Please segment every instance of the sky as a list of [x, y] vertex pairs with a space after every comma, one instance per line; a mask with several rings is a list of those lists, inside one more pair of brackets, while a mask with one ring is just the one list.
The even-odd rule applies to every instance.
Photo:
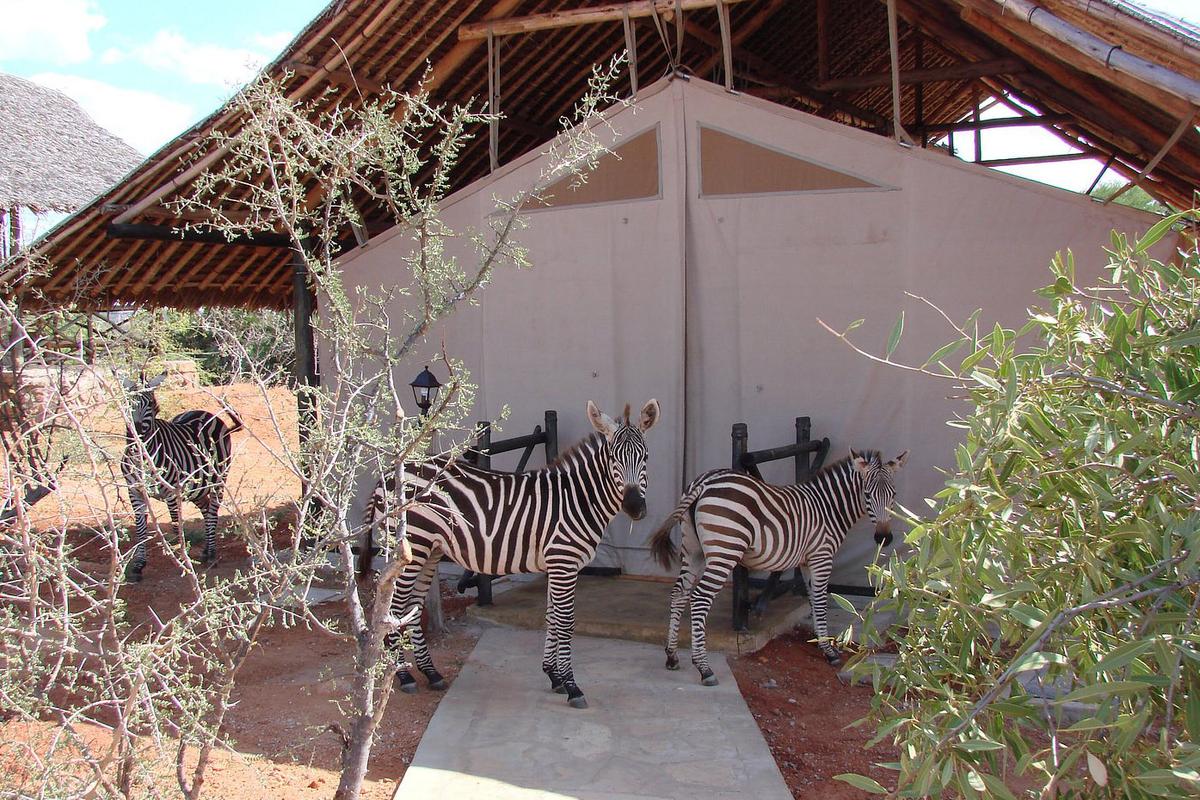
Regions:
[[[215, 110], [263, 65], [274, 58], [326, 4], [328, 0], [208, 0], [202, 3], [173, 0], [0, 0], [0, 69], [61, 91], [74, 99], [98, 122], [147, 156]], [[1052, 135], [1036, 129], [985, 130], [982, 147], [984, 159], [1069, 151]], [[1078, 191], [1086, 189], [1102, 166], [1089, 160], [1050, 166], [1011, 168], [1011, 172]], [[1200, 24], [1200, 0], [1152, 0], [1144, 4]], [[966, 158], [974, 158], [971, 135], [955, 137]], [[1001, 115], [1000, 108], [984, 116]]]

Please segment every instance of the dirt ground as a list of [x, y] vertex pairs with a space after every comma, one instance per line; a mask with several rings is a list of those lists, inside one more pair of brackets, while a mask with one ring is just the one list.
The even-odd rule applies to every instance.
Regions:
[[849, 772], [865, 774], [887, 786], [895, 774], [874, 764], [899, 760], [897, 751], [883, 744], [866, 751], [864, 746], [871, 736], [869, 726], [849, 728], [852, 723], [868, 715], [872, 687], [843, 685], [816, 646], [808, 641], [813, 634], [800, 630], [776, 639], [755, 654], [729, 659], [734, 675], [794, 797], [845, 800], [871, 796], [840, 781], [833, 780], [833, 776]]
[[[330, 797], [337, 783], [340, 741], [328, 726], [343, 719], [336, 706], [349, 687], [350, 650], [346, 643], [300, 628], [266, 630], [242, 672], [226, 731], [235, 749], [216, 752], [208, 776], [204, 795], [239, 800], [311, 800]], [[779, 638], [757, 654], [730, 659], [734, 673], [794, 795], [832, 800], [864, 796], [831, 776], [856, 771], [888, 783], [889, 773], [872, 764], [895, 759], [895, 753], [884, 746], [865, 751], [866, 729], [846, 727], [868, 712], [870, 688], [843, 686], [804, 633]], [[282, 442], [296, 443], [295, 397], [285, 389], [271, 390], [266, 402], [256, 386], [235, 386], [157, 392], [163, 418], [195, 407], [221, 413], [224, 402], [234, 409], [247, 428], [234, 436], [234, 455], [223, 522], [228, 514], [261, 517], [265, 510], [274, 510], [269, 524], [280, 524], [286, 502], [298, 494], [298, 481], [279, 457]], [[365, 799], [390, 798], [410, 761], [442, 694], [423, 688], [417, 695], [394, 694], [373, 753]], [[102, 487], [85, 470], [69, 468], [59, 492], [36, 507], [41, 524], [95, 525], [109, 519], [128, 525], [128, 502], [118, 472]], [[443, 591], [443, 605], [448, 625], [447, 634], [430, 643], [440, 670], [453, 682], [479, 633], [461, 614], [471, 600]], [[183, 588], [161, 555], [152, 552], [143, 583], [121, 588], [134, 617], [149, 618], [152, 608], [166, 611], [183, 597]], [[97, 408], [87, 423], [101, 433], [103, 452], [93, 455], [111, 470], [119, 461], [124, 442], [124, 424], [112, 408]], [[228, 535], [220, 540], [217, 572], [231, 573], [245, 563], [246, 550]], [[101, 541], [83, 543], [79, 555], [103, 560]], [[0, 734], [0, 740], [27, 737], [32, 731], [8, 724]], [[14, 750], [0, 747], [0, 769], [14, 770]], [[157, 523], [168, 523], [164, 505], [151, 501]], [[195, 529], [200, 514], [187, 505], [184, 516]], [[174, 776], [164, 772], [162, 785], [170, 797]], [[99, 728], [90, 735], [105, 736]]]

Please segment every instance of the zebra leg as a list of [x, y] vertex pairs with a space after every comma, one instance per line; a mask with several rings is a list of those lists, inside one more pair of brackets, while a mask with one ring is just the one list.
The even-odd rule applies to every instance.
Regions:
[[556, 665], [556, 672], [567, 695], [569, 705], [575, 708], [587, 708], [587, 702], [582, 691], [575, 682], [572, 665], [572, 638], [575, 626], [574, 604], [575, 600], [575, 590], [578, 577], [578, 566], [554, 569], [548, 573], [548, 585], [549, 599], [554, 611], [557, 658]]
[[[404, 566], [396, 580], [394, 593], [390, 605], [390, 613], [397, 618], [403, 617], [412, 607], [423, 608], [425, 593], [414, 594], [413, 589], [431, 556], [430, 548], [422, 546], [413, 548], [413, 560]], [[417, 684], [411, 673], [412, 665], [405, 659], [397, 670], [395, 679], [401, 691], [411, 694], [417, 692]], [[400, 651], [404, 643], [404, 629], [391, 631], [385, 638], [385, 647], [391, 651]], [[414, 624], [407, 629], [411, 637], [420, 631], [420, 620], [418, 616]]]
[[699, 672], [702, 684], [706, 686], [714, 686], [718, 684], [718, 679], [709, 665], [706, 647], [706, 625], [707, 617], [716, 596], [728, 580], [733, 569], [740, 559], [742, 554], [738, 552], [732, 559], [728, 553], [706, 559], [704, 568], [700, 573], [691, 593], [691, 654], [692, 662]]
[[832, 567], [832, 556], [822, 558], [810, 564], [810, 603], [817, 642], [830, 666], [839, 667], [842, 662], [839, 651], [832, 645], [828, 633], [827, 611], [828, 603], [828, 588]]
[[[437, 690], [447, 689], [446, 681], [435, 667], [424, 637], [423, 630], [418, 620], [411, 630], [410, 638], [417, 667], [427, 679], [431, 688]], [[419, 604], [423, 605], [430, 587], [436, 579], [440, 557], [440, 551], [434, 550], [426, 561], [412, 589], [414, 598], [420, 598]]]
[[144, 491], [141, 487], [130, 486], [129, 490], [130, 502], [134, 514], [135, 524], [135, 543], [133, 556], [125, 571], [125, 578], [127, 582], [133, 583], [140, 582], [143, 577], [143, 571], [147, 561], [147, 524], [148, 500]]
[[207, 501], [202, 509], [203, 513], [205, 530], [204, 535], [204, 545], [201, 560], [204, 565], [210, 566], [216, 563], [217, 559], [216, 534], [221, 498], [219, 491], [213, 490], [208, 493]]
[[182, 528], [181, 505], [180, 495], [177, 491], [173, 491], [166, 496], [164, 501], [167, 505], [172, 527], [173, 541], [179, 543], [181, 560], [187, 558], [188, 545]]
[[693, 583], [690, 560], [687, 553], [684, 553], [679, 575], [673, 586], [670, 598], [670, 608], [667, 640], [665, 649], [666, 653], [666, 668], [670, 670], [678, 670], [680, 665], [677, 653], [679, 626], [684, 608], [687, 604]]
[[542, 669], [549, 679], [552, 691], [561, 694], [567, 692], [556, 670], [556, 659], [557, 645], [556, 620], [549, 581], [547, 585], [546, 608], [545, 614], [546, 636], [543, 655]]

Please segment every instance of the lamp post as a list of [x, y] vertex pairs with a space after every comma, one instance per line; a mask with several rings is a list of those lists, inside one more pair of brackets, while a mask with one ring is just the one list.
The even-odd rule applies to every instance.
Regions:
[[426, 416], [436, 399], [438, 392], [442, 385], [426, 365], [422, 371], [410, 384], [414, 394], [414, 398], [419, 409], [422, 417]]

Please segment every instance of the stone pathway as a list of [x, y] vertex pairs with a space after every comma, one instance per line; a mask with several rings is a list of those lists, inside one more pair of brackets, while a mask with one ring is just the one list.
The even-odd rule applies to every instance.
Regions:
[[791, 795], [722, 655], [709, 656], [721, 685], [704, 688], [681, 650], [682, 671], [666, 671], [662, 647], [618, 640], [581, 637], [575, 639], [576, 676], [591, 706], [583, 711], [568, 707], [564, 696], [553, 694], [540, 670], [543, 636], [535, 631], [494, 628], [485, 632], [436, 712], [394, 797], [398, 800], [417, 800], [477, 797], [491, 800], [569, 798], [584, 800], [719, 800], [748, 797], [757, 800], [790, 800]]

